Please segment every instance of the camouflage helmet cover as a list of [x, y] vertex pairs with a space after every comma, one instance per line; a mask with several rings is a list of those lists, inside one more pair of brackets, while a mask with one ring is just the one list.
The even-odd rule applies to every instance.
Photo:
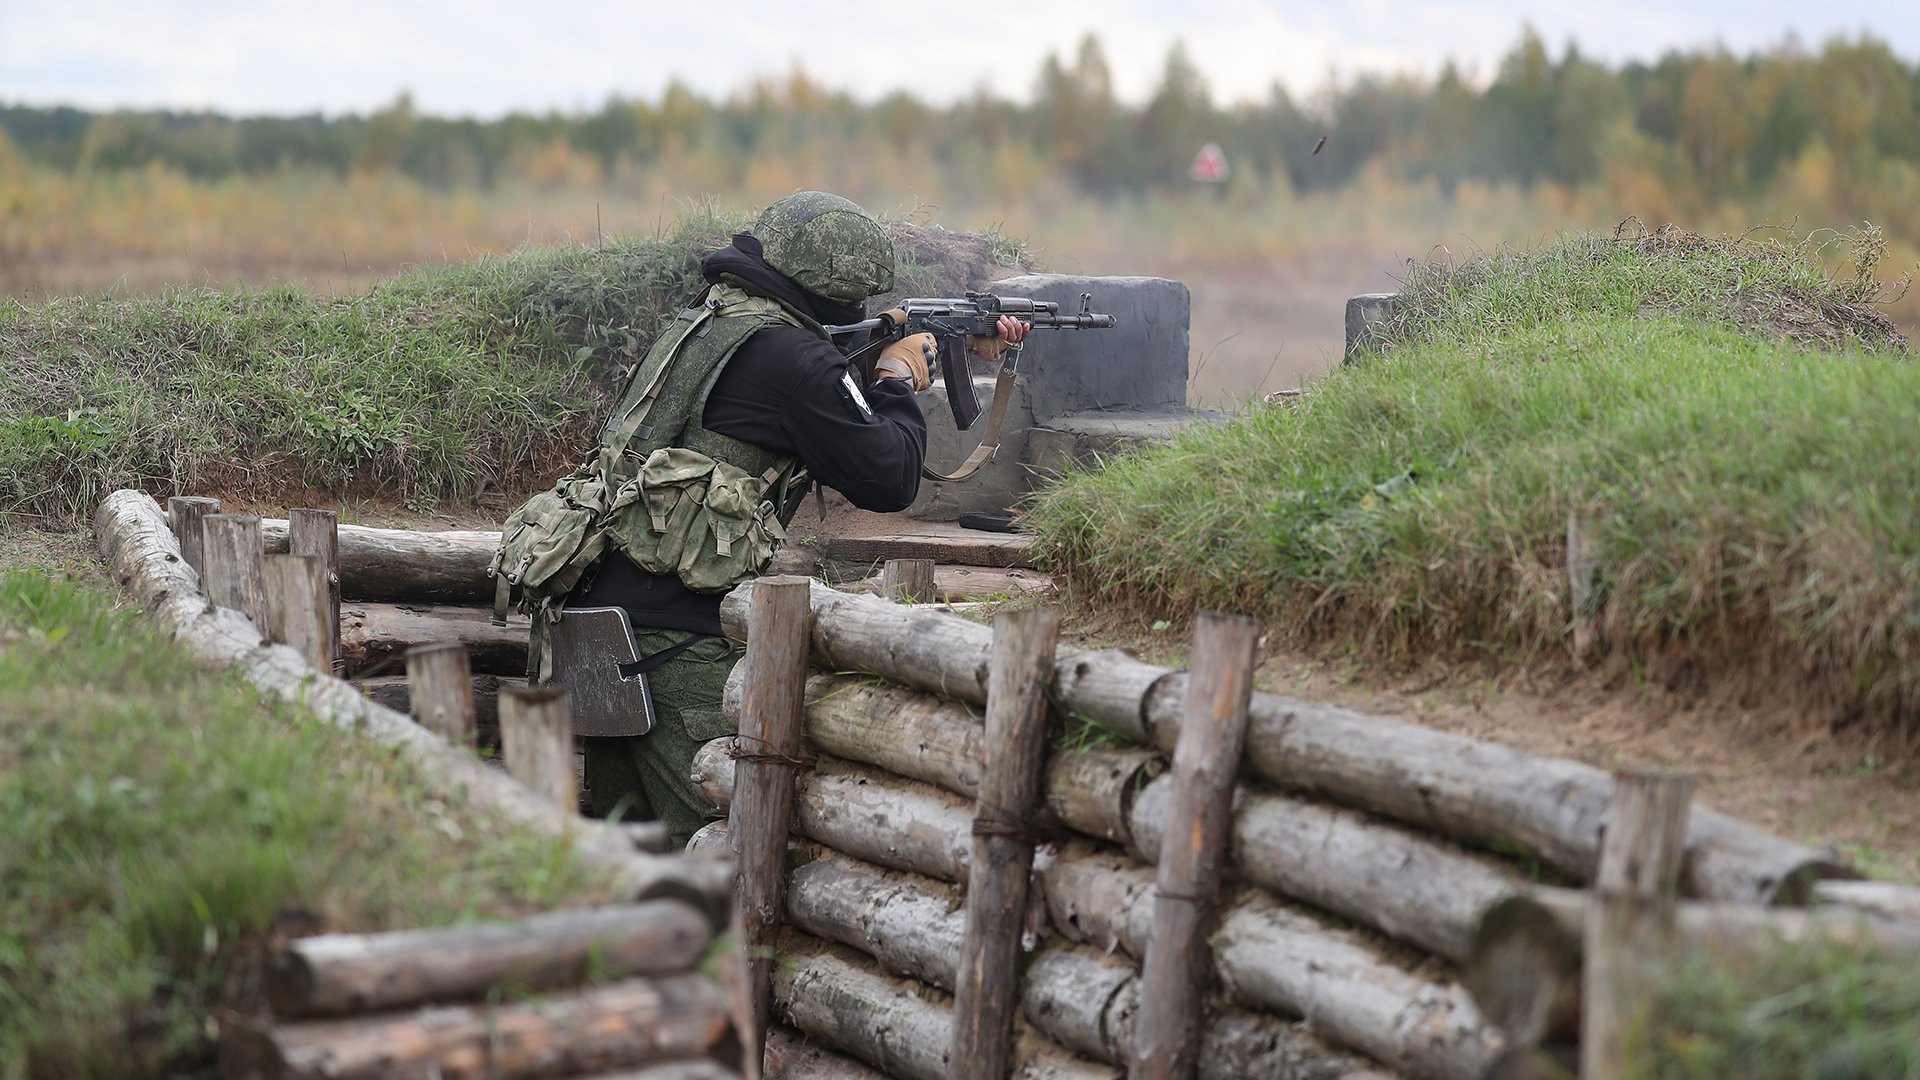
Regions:
[[765, 260], [775, 269], [814, 294], [845, 303], [856, 303], [893, 288], [895, 257], [893, 247], [883, 228], [857, 204], [838, 195], [817, 191], [800, 191], [775, 201], [762, 214], [750, 232], [761, 241]]

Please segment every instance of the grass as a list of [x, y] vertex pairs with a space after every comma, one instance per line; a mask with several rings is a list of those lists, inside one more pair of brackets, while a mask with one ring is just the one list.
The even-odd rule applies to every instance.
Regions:
[[662, 236], [532, 249], [404, 275], [352, 297], [327, 298], [287, 286], [263, 290], [176, 289], [152, 298], [59, 297], [33, 306], [0, 301], [0, 505], [58, 522], [82, 517], [105, 491], [128, 485], [164, 491], [216, 488], [231, 497], [293, 489], [370, 493], [415, 505], [472, 495], [484, 485], [513, 489], [542, 482], [588, 446], [613, 373], [649, 345], [658, 322], [694, 292], [697, 255], [722, 244], [737, 218], [695, 211]]
[[278, 931], [425, 926], [605, 898], [608, 887], [586, 875], [563, 844], [494, 827], [461, 807], [424, 794], [418, 778], [403, 762], [222, 677], [203, 673], [100, 590], [17, 569], [0, 576], [0, 816], [8, 825], [0, 834], [0, 1079], [210, 1075], [214, 1017], [255, 1007], [263, 946]]
[[[1576, 616], [1637, 670], [1672, 677], [1741, 674], [1886, 723], [1881, 731], [1910, 742], [1920, 696], [1920, 471], [1911, 468], [1920, 377], [1893, 325], [1862, 304], [1878, 297], [1872, 233], [1850, 237], [1861, 267], [1836, 278], [1805, 244], [1751, 237], [1711, 240], [1669, 230], [1646, 237], [1574, 237], [1540, 250], [1416, 268], [1405, 286], [1406, 303], [1367, 363], [1339, 369], [1293, 403], [1199, 430], [1041, 491], [1028, 517], [1045, 563], [1078, 594], [1152, 618], [1214, 608], [1259, 615], [1296, 644], [1344, 643], [1363, 658], [1397, 661], [1436, 651], [1514, 664], [1565, 656]], [[1578, 612], [1568, 562], [1569, 523], [1591, 553]]]
[[[698, 292], [698, 258], [748, 222], [742, 215], [697, 206], [659, 234], [540, 247], [405, 274], [348, 297], [325, 297], [289, 285], [261, 290], [174, 289], [153, 297], [55, 297], [34, 305], [0, 299], [0, 507], [57, 525], [81, 520], [107, 490], [135, 485], [157, 493], [215, 490], [230, 498], [269, 498], [299, 492], [375, 497], [419, 509], [489, 490], [517, 495], [548, 482], [589, 448], [623, 368], [644, 354], [660, 325]], [[1018, 244], [998, 234], [976, 237], [895, 223], [902, 289], [949, 290], [1025, 257]]]
[[1920, 979], [1909, 964], [1824, 944], [1789, 947], [1755, 962], [1689, 962], [1654, 998], [1639, 1038], [1642, 1068], [1633, 1075], [1679, 1080], [1739, 1077], [1755, 1080], [1891, 1080], [1920, 1078]]

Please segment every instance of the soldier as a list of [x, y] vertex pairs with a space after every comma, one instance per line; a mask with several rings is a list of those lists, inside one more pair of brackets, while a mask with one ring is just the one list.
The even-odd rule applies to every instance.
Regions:
[[[870, 386], [821, 327], [861, 321], [865, 300], [892, 288], [895, 253], [883, 228], [855, 203], [830, 193], [803, 191], [774, 202], [750, 230], [701, 262], [708, 292], [668, 326], [637, 369], [603, 433], [595, 461], [531, 502], [507, 524], [503, 563], [539, 563], [541, 529], [580, 549], [543, 583], [522, 580], [534, 602], [533, 678], [548, 675], [543, 630], [561, 607], [619, 607], [628, 613], [652, 690], [656, 724], [647, 734], [586, 738], [586, 781], [595, 815], [662, 820], [677, 848], [710, 816], [690, 785], [691, 762], [701, 743], [733, 732], [720, 704], [727, 676], [742, 653], [723, 637], [718, 606], [726, 590], [763, 572], [809, 485], [832, 487], [863, 509], [888, 512], [906, 508], [918, 493], [927, 427], [912, 394], [930, 384], [923, 334], [890, 343], [876, 361]], [[1000, 336], [1010, 345], [1025, 338], [1028, 325], [1003, 317]]]

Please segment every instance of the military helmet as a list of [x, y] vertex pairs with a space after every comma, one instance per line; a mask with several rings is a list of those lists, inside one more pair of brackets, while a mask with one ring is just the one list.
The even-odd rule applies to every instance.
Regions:
[[767, 263], [811, 293], [844, 303], [856, 303], [893, 288], [895, 258], [892, 243], [882, 227], [856, 203], [837, 195], [818, 191], [800, 191], [775, 201], [763, 213], [749, 232], [760, 240]]

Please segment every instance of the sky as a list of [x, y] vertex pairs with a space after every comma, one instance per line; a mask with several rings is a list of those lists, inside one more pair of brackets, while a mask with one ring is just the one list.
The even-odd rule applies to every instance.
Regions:
[[654, 99], [675, 78], [712, 98], [799, 67], [820, 82], [870, 100], [900, 89], [932, 102], [948, 102], [984, 87], [1000, 97], [1026, 99], [1049, 52], [1069, 57], [1087, 32], [1099, 35], [1122, 98], [1141, 101], [1157, 82], [1169, 46], [1183, 39], [1219, 101], [1263, 98], [1276, 81], [1296, 95], [1363, 72], [1437, 72], [1448, 59], [1484, 79], [1530, 23], [1557, 53], [1571, 40], [1587, 55], [1615, 62], [1720, 43], [1739, 53], [1779, 43], [1791, 32], [1808, 45], [1869, 30], [1910, 62], [1920, 57], [1920, 5], [1910, 0], [1540, 0], [1347, 0], [1343, 3], [1246, 0], [979, 0], [942, 4], [903, 2], [870, 8], [811, 0], [671, 4], [590, 0], [550, 4], [439, 0], [91, 0], [87, 4], [0, 0], [0, 103], [217, 110], [234, 114], [365, 113], [406, 91], [423, 112], [491, 118], [513, 111], [591, 111], [613, 95]]

